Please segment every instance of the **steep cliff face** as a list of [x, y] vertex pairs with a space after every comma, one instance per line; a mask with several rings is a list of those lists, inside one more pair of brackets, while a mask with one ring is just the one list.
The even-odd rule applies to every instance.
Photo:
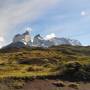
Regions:
[[41, 34], [39, 34], [35, 36], [33, 40], [33, 46], [35, 46], [42, 47], [44, 43], [44, 38], [39, 35]]
[[35, 36], [33, 40], [33, 46], [40, 47], [49, 47], [55, 44], [53, 42], [49, 40], [46, 40], [39, 34]]
[[28, 31], [24, 32], [26, 33], [14, 35], [16, 36], [13, 38], [13, 43], [21, 42], [25, 44], [26, 46], [30, 40], [31, 40], [30, 35]]

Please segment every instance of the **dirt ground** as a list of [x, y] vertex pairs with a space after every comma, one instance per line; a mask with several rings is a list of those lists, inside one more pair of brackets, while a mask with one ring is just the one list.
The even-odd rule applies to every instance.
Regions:
[[24, 86], [23, 89], [20, 90], [90, 90], [90, 83], [78, 82], [80, 83], [73, 82], [79, 85], [79, 87], [78, 88], [74, 88], [67, 86], [71, 83], [74, 83], [72, 82], [64, 81], [65, 86], [63, 87], [59, 87], [53, 84], [55, 82], [57, 82], [57, 80], [36, 80], [32, 81], [28, 81]]

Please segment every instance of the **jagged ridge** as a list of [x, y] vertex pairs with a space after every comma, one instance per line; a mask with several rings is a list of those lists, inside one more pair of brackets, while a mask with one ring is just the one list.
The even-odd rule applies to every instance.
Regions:
[[36, 47], [48, 47], [62, 45], [70, 45], [77, 46], [81, 46], [81, 43], [77, 40], [76, 40], [65, 38], [54, 37], [50, 39], [45, 40], [47, 39], [45, 39], [39, 34], [34, 37], [32, 41], [34, 42], [31, 42], [31, 36], [27, 30], [26, 32], [22, 34], [18, 34], [14, 36], [12, 44], [9, 45], [12, 46], [18, 47], [19, 44], [19, 48], [21, 45], [21, 47], [25, 45], [25, 46], [29, 46], [33, 47], [31, 46]]

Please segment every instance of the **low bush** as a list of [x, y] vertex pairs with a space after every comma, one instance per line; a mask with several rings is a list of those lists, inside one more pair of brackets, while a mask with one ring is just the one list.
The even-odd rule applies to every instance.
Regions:
[[79, 84], [74, 83], [70, 83], [68, 86], [68, 87], [76, 89], [79, 89]]
[[62, 81], [59, 81], [51, 83], [57, 87], [64, 87], [65, 85], [66, 84]]
[[39, 66], [30, 66], [25, 69], [27, 72], [34, 71], [43, 71], [44, 68]]
[[78, 62], [70, 62], [72, 63], [68, 63], [63, 67], [65, 67], [61, 74], [62, 74], [63, 78], [71, 80], [79, 80], [83, 81], [87, 80], [90, 81], [90, 65], [86, 64], [87, 65], [83, 65]]

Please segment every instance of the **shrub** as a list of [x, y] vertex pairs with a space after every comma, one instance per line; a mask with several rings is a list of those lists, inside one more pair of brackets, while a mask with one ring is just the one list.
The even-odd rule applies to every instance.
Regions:
[[64, 87], [65, 85], [66, 84], [62, 81], [56, 81], [58, 82], [53, 82], [52, 84], [58, 87]]
[[44, 65], [44, 67], [49, 68], [54, 67], [54, 65], [50, 63], [48, 63]]
[[27, 67], [25, 70], [29, 72], [32, 71], [41, 71], [45, 68], [38, 66], [29, 66], [31, 67]]
[[25, 83], [22, 81], [17, 80], [13, 81], [10, 85], [12, 86], [9, 86], [15, 89], [19, 89], [23, 88], [23, 87]]
[[76, 89], [79, 89], [79, 84], [74, 83], [70, 83], [68, 86], [68, 87]]
[[90, 71], [89, 67], [90, 69], [90, 65], [83, 65], [78, 62], [72, 62], [67, 64], [66, 63], [65, 68], [62, 72], [63, 78], [65, 78], [71, 80], [82, 80], [80, 81], [90, 80]]

